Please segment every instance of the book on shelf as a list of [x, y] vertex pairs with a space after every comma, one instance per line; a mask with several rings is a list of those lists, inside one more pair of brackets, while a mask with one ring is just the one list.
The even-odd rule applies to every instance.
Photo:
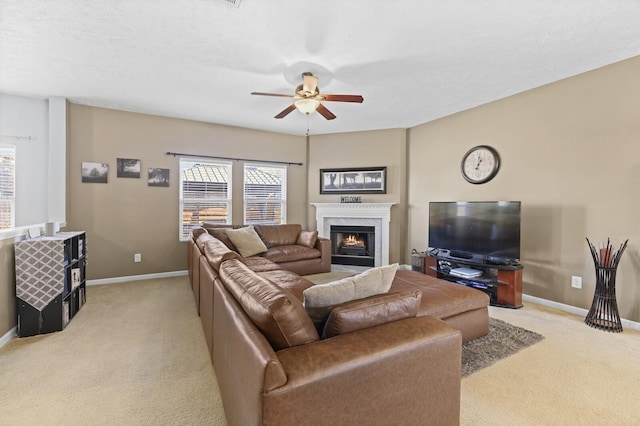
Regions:
[[74, 268], [72, 269], [71, 270], [71, 275], [72, 289], [74, 289], [80, 285], [81, 283], [81, 275], [80, 268]]
[[68, 324], [70, 317], [69, 305], [69, 301], [64, 301], [63, 303], [62, 316], [62, 322], [63, 328]]
[[84, 240], [81, 238], [79, 239], [78, 240], [78, 258], [84, 257], [83, 256]]

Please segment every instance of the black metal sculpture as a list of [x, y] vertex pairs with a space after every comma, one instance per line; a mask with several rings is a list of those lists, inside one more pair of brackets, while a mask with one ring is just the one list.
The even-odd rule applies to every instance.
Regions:
[[615, 251], [608, 238], [606, 245], [598, 249], [586, 238], [594, 261], [596, 274], [596, 287], [593, 301], [590, 309], [585, 319], [585, 323], [592, 327], [608, 331], [619, 332], [623, 330], [618, 310], [615, 289], [616, 272], [619, 261], [628, 243], [628, 239]]

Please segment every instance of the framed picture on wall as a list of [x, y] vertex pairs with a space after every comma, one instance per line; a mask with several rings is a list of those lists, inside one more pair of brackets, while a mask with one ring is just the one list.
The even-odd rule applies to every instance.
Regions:
[[148, 186], [165, 187], [169, 187], [169, 175], [170, 169], [158, 168], [148, 168]]
[[135, 159], [117, 158], [117, 178], [140, 178], [141, 170], [141, 162], [139, 159]]
[[83, 183], [107, 183], [108, 179], [108, 164], [104, 163], [86, 162], [82, 162], [82, 175], [81, 173]]
[[363, 193], [371, 193], [386, 194], [386, 167], [369, 167], [367, 168], [351, 168], [329, 169], [320, 169], [320, 194], [340, 194]]

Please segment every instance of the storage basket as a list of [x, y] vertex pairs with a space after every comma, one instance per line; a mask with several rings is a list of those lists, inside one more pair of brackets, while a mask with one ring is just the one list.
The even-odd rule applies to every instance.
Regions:
[[419, 252], [415, 249], [413, 249], [411, 255], [411, 260], [412, 270], [418, 272], [425, 273], [426, 259], [426, 252]]

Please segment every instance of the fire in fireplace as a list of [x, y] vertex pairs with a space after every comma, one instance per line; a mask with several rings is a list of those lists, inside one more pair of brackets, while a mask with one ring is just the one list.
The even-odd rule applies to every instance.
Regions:
[[374, 246], [375, 242], [375, 227], [371, 226], [332, 226], [330, 230], [330, 238], [332, 242], [332, 263], [345, 265], [368, 266], [374, 266], [375, 262], [375, 250]]

